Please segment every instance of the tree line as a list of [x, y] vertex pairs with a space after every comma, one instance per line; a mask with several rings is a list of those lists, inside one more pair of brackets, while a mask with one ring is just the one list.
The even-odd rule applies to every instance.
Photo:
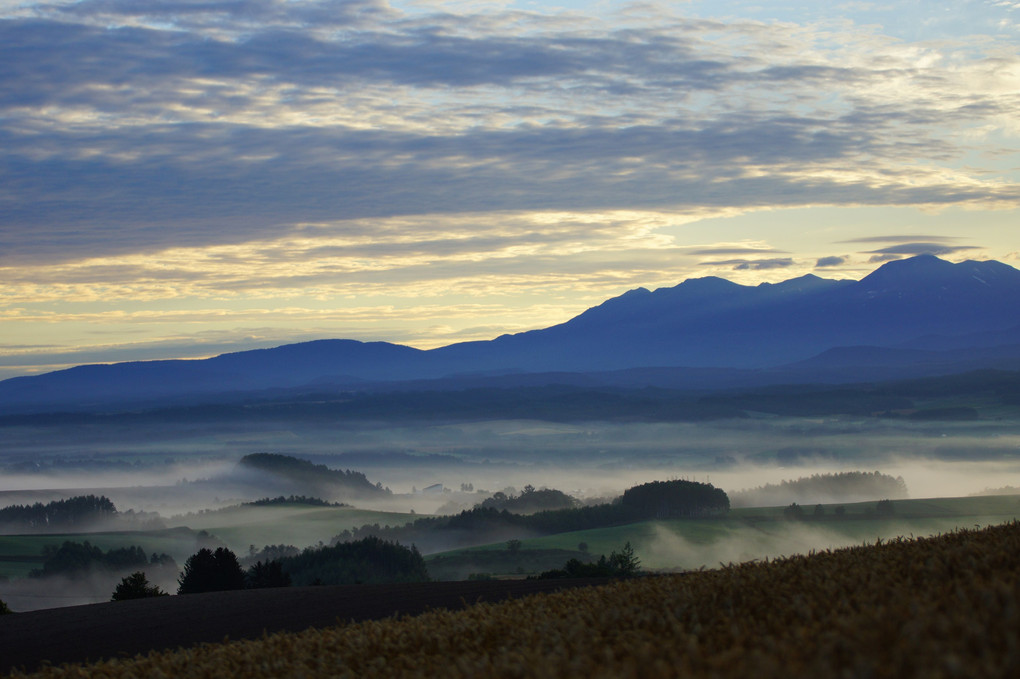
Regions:
[[68, 530], [78, 530], [94, 526], [101, 523], [108, 524], [114, 523], [124, 527], [151, 529], [165, 527], [157, 514], [129, 510], [125, 512], [118, 512], [113, 502], [107, 496], [98, 496], [89, 494], [44, 503], [39, 502], [29, 505], [11, 505], [0, 509], [0, 528], [25, 532], [54, 532]]
[[80, 577], [96, 571], [122, 571], [135, 568], [146, 567], [177, 571], [177, 565], [173, 558], [165, 553], [148, 555], [140, 546], [131, 546], [111, 549], [105, 552], [100, 548], [87, 541], [82, 542], [64, 541], [60, 547], [46, 546], [43, 550], [44, 561], [41, 568], [30, 570], [29, 577], [38, 578], [58, 576]]

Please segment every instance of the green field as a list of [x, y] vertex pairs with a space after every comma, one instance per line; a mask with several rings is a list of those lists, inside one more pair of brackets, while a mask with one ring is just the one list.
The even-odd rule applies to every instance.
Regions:
[[[877, 516], [875, 502], [846, 504], [844, 518], [836, 518], [833, 511], [837, 505], [825, 505], [825, 519], [811, 519], [812, 507], [805, 508], [808, 518], [799, 521], [785, 520], [782, 507], [734, 509], [724, 518], [684, 519], [646, 522], [522, 539], [522, 550], [577, 550], [580, 543], [586, 543], [591, 555], [609, 554], [630, 542], [645, 569], [654, 570], [686, 570], [815, 551], [905, 537], [935, 535], [956, 529], [999, 524], [1020, 517], [1020, 496], [978, 497], [899, 500], [893, 502], [894, 514], [888, 517]], [[427, 556], [429, 565], [438, 559], [452, 563], [458, 558], [469, 563], [472, 552], [491, 551], [506, 554], [506, 544], [502, 542]], [[513, 560], [508, 560], [506, 566], [498, 568], [498, 562], [490, 561], [488, 573], [507, 576], [520, 575]]]

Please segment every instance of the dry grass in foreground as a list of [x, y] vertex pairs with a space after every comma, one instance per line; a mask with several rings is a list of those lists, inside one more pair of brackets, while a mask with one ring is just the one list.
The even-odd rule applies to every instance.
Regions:
[[437, 611], [414, 617], [268, 636], [260, 640], [220, 644], [86, 666], [48, 668], [32, 677], [602, 677], [1020, 677], [1020, 524], [1015, 522], [982, 530], [962, 531], [934, 538], [906, 540], [675, 576], [651, 577], [473, 607], [457, 612]]

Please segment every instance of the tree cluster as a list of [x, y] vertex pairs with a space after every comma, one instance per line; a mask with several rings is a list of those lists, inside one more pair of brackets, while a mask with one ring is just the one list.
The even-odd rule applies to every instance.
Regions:
[[16, 505], [0, 508], [0, 525], [9, 524], [38, 531], [43, 531], [56, 528], [69, 529], [83, 526], [114, 517], [118, 513], [111, 499], [104, 496], [85, 495], [44, 503], [37, 502], [31, 505]]
[[903, 477], [895, 477], [877, 472], [848, 471], [835, 473], [817, 474], [792, 480], [785, 480], [778, 484], [768, 484], [748, 490], [744, 490], [734, 494], [734, 502], [742, 506], [776, 506], [794, 502], [806, 504], [865, 501], [880, 498], [904, 499], [909, 496]]
[[695, 517], [724, 513], [729, 511], [730, 505], [728, 496], [724, 491], [709, 484], [684, 480], [672, 480], [668, 481], [655, 481], [635, 486], [625, 491], [619, 503], [625, 508], [631, 509], [644, 518], [651, 519], [661, 519]]
[[580, 504], [578, 500], [558, 490], [545, 488], [536, 490], [533, 486], [527, 484], [519, 495], [509, 495], [499, 490], [476, 506], [488, 509], [506, 510], [513, 513], [524, 514], [531, 514], [537, 512], [573, 508]]
[[281, 495], [281, 496], [270, 498], [263, 498], [248, 502], [242, 503], [243, 506], [264, 506], [287, 505], [301, 505], [325, 507], [344, 507], [349, 505], [338, 502], [331, 502], [315, 497], [310, 497], [302, 495], [291, 495], [286, 497]]
[[291, 577], [282, 570], [281, 562], [277, 560], [256, 562], [245, 571], [234, 552], [224, 547], [219, 547], [214, 550], [204, 547], [186, 560], [183, 572], [178, 579], [178, 594], [188, 594], [208, 592], [291, 586]]
[[363, 473], [349, 470], [336, 470], [301, 459], [286, 455], [274, 453], [256, 453], [244, 456], [237, 465], [243, 469], [259, 470], [326, 494], [330, 491], [343, 491], [367, 495], [390, 494], [389, 489], [384, 489], [380, 483], [372, 484]]
[[34, 569], [29, 573], [30, 577], [47, 577], [59, 575], [74, 577], [82, 576], [94, 571], [102, 570], [111, 571], [123, 571], [147, 566], [176, 571], [177, 566], [173, 558], [166, 554], [152, 554], [150, 558], [140, 546], [134, 546], [112, 549], [106, 552], [87, 541], [80, 543], [65, 540], [59, 548], [50, 546], [44, 547], [43, 554], [45, 558], [41, 569]]
[[[178, 594], [273, 587], [284, 587], [292, 585], [377, 583], [427, 581], [429, 577], [424, 560], [418, 550], [371, 537], [359, 541], [324, 547], [306, 549], [301, 552], [265, 561], [258, 560], [245, 571], [233, 551], [222, 547], [213, 550], [202, 548], [188, 559], [178, 580]], [[280, 546], [274, 551], [290, 553], [294, 548]]]
[[178, 579], [178, 594], [187, 594], [244, 589], [246, 585], [245, 573], [233, 552], [225, 547], [218, 547], [214, 551], [208, 548], [202, 548], [186, 560], [184, 569]]
[[283, 570], [290, 575], [296, 585], [377, 583], [396, 582], [428, 582], [429, 577], [425, 562], [420, 552], [414, 546], [408, 547], [376, 537], [367, 537], [360, 540], [304, 550], [298, 555], [280, 559]]

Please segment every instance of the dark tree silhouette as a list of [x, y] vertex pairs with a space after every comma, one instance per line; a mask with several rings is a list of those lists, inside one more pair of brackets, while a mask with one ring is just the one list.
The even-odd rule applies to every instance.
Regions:
[[728, 512], [730, 506], [729, 499], [724, 491], [706, 483], [682, 480], [655, 481], [635, 486], [626, 490], [620, 500], [622, 506], [635, 512], [643, 518], [655, 518], [660, 519], [699, 516]]
[[43, 549], [45, 560], [41, 569], [35, 569], [30, 572], [30, 577], [46, 577], [55, 575], [80, 576], [96, 570], [111, 570], [123, 572], [150, 565], [165, 569], [171, 569], [176, 572], [176, 562], [167, 554], [153, 554], [150, 562], [146, 556], [145, 551], [140, 546], [134, 546], [112, 549], [105, 553], [98, 547], [86, 540], [82, 543], [66, 541], [58, 548], [50, 546]]
[[275, 560], [264, 563], [260, 560], [249, 568], [246, 575], [248, 588], [254, 589], [280, 587], [287, 587], [291, 585], [291, 578], [289, 574], [283, 571], [281, 562]]
[[118, 584], [112, 595], [111, 600], [116, 601], [165, 596], [169, 594], [156, 586], [149, 583], [144, 572], [137, 571], [123, 578], [120, 584]]
[[46, 504], [38, 503], [31, 505], [16, 505], [0, 508], [0, 524], [14, 524], [37, 531], [43, 531], [84, 526], [98, 521], [110, 519], [117, 515], [117, 511], [111, 500], [105, 496], [85, 495], [50, 502]]
[[614, 570], [615, 574], [619, 576], [628, 577], [637, 573], [640, 565], [640, 560], [635, 554], [629, 540], [619, 552], [612, 552], [608, 560], [609, 567]]
[[280, 559], [283, 570], [291, 576], [296, 585], [377, 583], [390, 582], [424, 582], [429, 580], [428, 572], [423, 558], [415, 546], [407, 547], [371, 536], [361, 540], [318, 548], [308, 548], [299, 555]]
[[245, 588], [245, 574], [233, 552], [220, 546], [214, 552], [206, 548], [202, 548], [185, 562], [184, 570], [178, 580], [178, 594], [184, 594], [241, 589]]
[[5, 603], [0, 599], [0, 615], [4, 615], [13, 613]]

